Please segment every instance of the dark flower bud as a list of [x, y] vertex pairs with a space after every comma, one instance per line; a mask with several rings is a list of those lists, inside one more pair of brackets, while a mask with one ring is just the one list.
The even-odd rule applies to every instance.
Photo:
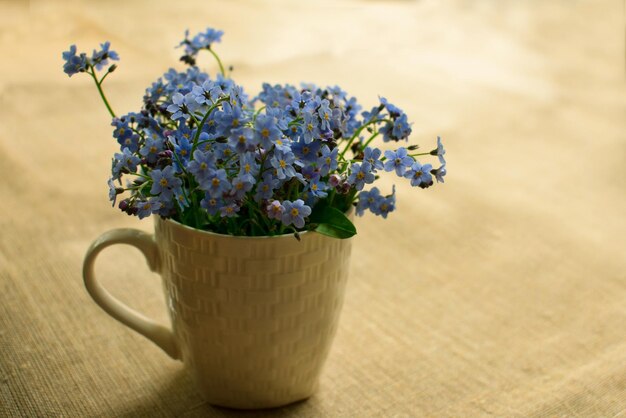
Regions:
[[116, 195], [117, 194], [122, 194], [125, 190], [125, 189], [121, 187], [119, 187], [115, 188]]
[[419, 149], [419, 145], [415, 144], [413, 145], [411, 145], [406, 148], [410, 151], [413, 151]]
[[351, 151], [355, 154], [357, 153], [361, 145], [361, 142], [358, 140], [351, 145]]
[[234, 70], [234, 66], [232, 65], [231, 64], [228, 68], [229, 72], [232, 72]]
[[296, 232], [298, 231], [294, 232], [294, 237], [299, 241], [301, 241], [301, 238], [298, 232]]
[[173, 156], [173, 152], [170, 150], [167, 150], [160, 152], [158, 155], [159, 158], [170, 158]]
[[433, 181], [432, 180], [428, 182], [421, 182], [418, 186], [423, 189], [425, 189], [433, 185]]
[[118, 205], [119, 209], [124, 212], [127, 212], [130, 206], [129, 204], [129, 200], [128, 199], [124, 199], [120, 201]]
[[114, 64], [109, 67], [108, 72], [110, 73], [114, 72], [117, 68], [117, 64]]
[[195, 58], [189, 55], [183, 55], [179, 60], [191, 66], [194, 66], [196, 62]]

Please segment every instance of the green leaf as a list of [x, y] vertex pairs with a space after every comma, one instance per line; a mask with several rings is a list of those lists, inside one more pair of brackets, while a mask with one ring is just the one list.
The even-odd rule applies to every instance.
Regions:
[[356, 228], [347, 216], [342, 212], [336, 208], [325, 205], [321, 206], [317, 205], [309, 218], [309, 221], [318, 225], [315, 229], [316, 232], [332, 237], [341, 239], [350, 238], [356, 234]]

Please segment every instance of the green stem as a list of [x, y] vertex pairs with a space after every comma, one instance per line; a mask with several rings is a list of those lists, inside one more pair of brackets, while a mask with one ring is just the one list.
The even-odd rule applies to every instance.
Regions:
[[219, 66], [221, 74], [224, 76], [226, 76], [224, 68], [222, 63], [219, 57], [213, 50], [209, 48], [208, 51], [213, 55], [217, 62]]
[[229, 100], [229, 95], [221, 98], [209, 108], [204, 116], [197, 126], [197, 130], [193, 140], [193, 144], [191, 154], [195, 151], [198, 145], [197, 142], [201, 133], [202, 128], [204, 124], [214, 109], [218, 107], [220, 103], [224, 101]]
[[92, 77], [95, 83], [99, 93], [104, 103], [112, 118], [115, 118], [116, 116], [111, 107], [103, 91], [101, 85], [102, 80], [103, 82], [106, 75], [99, 82], [95, 74], [95, 70], [93, 66], [89, 66], [91, 71], [87, 71]]
[[364, 129], [368, 126], [377, 122], [390, 121], [389, 119], [370, 119], [367, 123], [363, 124], [353, 135], [348, 141], [345, 148], [344, 149], [339, 156], [343, 157], [348, 150], [349, 150], [351, 145], [355, 138], [357, 138]]
[[367, 146], [379, 135], [379, 132], [377, 131], [362, 145], [361, 150], [363, 150], [364, 151]]

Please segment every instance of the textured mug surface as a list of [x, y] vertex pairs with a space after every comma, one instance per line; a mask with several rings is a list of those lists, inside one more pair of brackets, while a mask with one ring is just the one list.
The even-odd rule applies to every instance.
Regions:
[[[297, 241], [292, 234], [274, 237], [237, 237], [196, 230], [173, 221], [157, 218], [155, 222], [155, 236], [128, 229], [109, 231], [96, 240], [88, 250], [84, 265], [85, 284], [91, 296], [109, 314], [152, 340], [174, 358], [181, 358], [204, 398], [211, 404], [244, 409], [276, 407], [307, 398], [316, 390], [321, 372], [337, 328], [348, 274], [351, 240], [334, 239], [314, 232], [301, 233], [301, 241]], [[97, 254], [107, 246], [121, 243], [135, 245], [144, 253], [151, 268], [161, 274], [172, 327], [172, 332], [133, 311], [110, 295], [96, 280], [93, 267]]]

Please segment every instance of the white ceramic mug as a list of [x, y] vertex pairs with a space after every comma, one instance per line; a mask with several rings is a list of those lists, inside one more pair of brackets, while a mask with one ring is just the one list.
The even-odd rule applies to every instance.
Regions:
[[[206, 400], [211, 404], [244, 409], [275, 407], [307, 398], [316, 390], [321, 370], [330, 349], [338, 323], [348, 273], [351, 241], [330, 238], [314, 232], [302, 232], [300, 243], [291, 235], [272, 237], [237, 237], [196, 230], [173, 221], [156, 218], [154, 236], [138, 230], [118, 229], [103, 234], [90, 246], [84, 261], [83, 272], [86, 288], [96, 303], [114, 318], [150, 339], [172, 357], [183, 361]], [[99, 284], [94, 273], [95, 260], [100, 251], [113, 244], [131, 244], [145, 255], [150, 269], [162, 275], [172, 329], [160, 325], [131, 309], [113, 297]]]

